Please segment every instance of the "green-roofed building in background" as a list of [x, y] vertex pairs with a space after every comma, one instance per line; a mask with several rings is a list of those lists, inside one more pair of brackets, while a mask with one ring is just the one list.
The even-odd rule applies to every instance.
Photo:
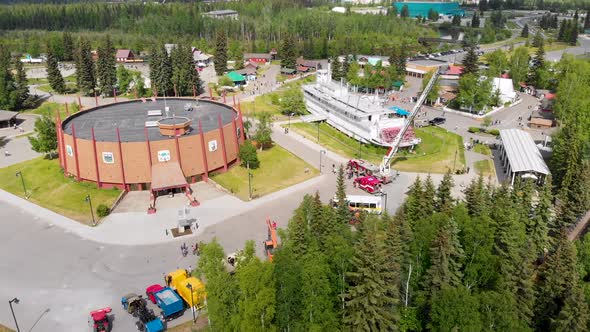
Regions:
[[236, 72], [237, 71], [231, 71], [233, 72], [229, 72], [226, 76], [230, 78], [233, 81], [234, 85], [245, 85], [246, 83], [246, 78], [242, 75]]
[[459, 2], [426, 2], [412, 1], [410, 2], [396, 2], [393, 4], [396, 8], [398, 13], [401, 12], [404, 5], [408, 5], [409, 15], [411, 17], [428, 17], [428, 12], [432, 9], [439, 13], [439, 15], [452, 16], [456, 15], [463, 16], [465, 15], [465, 10], [461, 8]]

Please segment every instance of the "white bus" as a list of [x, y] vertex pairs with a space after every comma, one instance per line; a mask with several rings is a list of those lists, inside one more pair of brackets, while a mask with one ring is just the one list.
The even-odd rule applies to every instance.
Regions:
[[[382, 197], [380, 196], [351, 195], [346, 195], [346, 200], [348, 204], [349, 209], [354, 212], [361, 211], [366, 212], [370, 214], [380, 214], [383, 212], [382, 205]], [[336, 207], [338, 201], [335, 196], [332, 202], [334, 207]]]

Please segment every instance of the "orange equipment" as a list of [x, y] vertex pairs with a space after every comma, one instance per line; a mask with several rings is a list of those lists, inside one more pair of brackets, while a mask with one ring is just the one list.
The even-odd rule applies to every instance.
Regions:
[[264, 242], [265, 248], [265, 253], [269, 260], [270, 261], [272, 262], [273, 253], [274, 249], [278, 247], [278, 242], [277, 240], [276, 227], [273, 226], [276, 225], [276, 222], [271, 222], [270, 218], [268, 216], [266, 220], [266, 221], [268, 232], [268, 237], [266, 241]]

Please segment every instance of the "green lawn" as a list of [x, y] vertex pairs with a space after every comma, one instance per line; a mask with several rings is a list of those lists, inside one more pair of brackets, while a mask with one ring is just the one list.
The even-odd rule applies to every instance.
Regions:
[[423, 140], [412, 152], [404, 150], [393, 159], [392, 168], [402, 171], [428, 173], [446, 173], [448, 169], [455, 170], [463, 169], [466, 165], [463, 141], [462, 137], [446, 130], [442, 128], [433, 126], [415, 129], [416, 135]]
[[491, 152], [490, 148], [486, 145], [478, 143], [474, 145], [473, 150], [474, 152], [482, 154], [487, 156], [491, 156]]
[[[25, 112], [28, 113], [43, 115], [48, 115], [53, 118], [55, 118], [57, 109], [59, 110], [62, 121], [67, 115], [65, 108], [65, 104], [63, 104], [52, 102], [45, 102], [37, 108]], [[76, 113], [78, 111], [78, 107], [77, 103], [70, 104], [68, 109], [70, 114]]]
[[[358, 158], [363, 159], [375, 164], [379, 164], [388, 150], [387, 148], [374, 145], [364, 144], [359, 144], [358, 140], [352, 138], [337, 130], [333, 127], [325, 123], [320, 123], [320, 144], [331, 151], [350, 158]], [[317, 124], [307, 123], [291, 123], [291, 129], [301, 135], [314, 142], [317, 142]]]
[[[422, 139], [422, 143], [417, 146], [412, 153], [402, 148], [392, 163], [393, 168], [402, 171], [433, 173], [444, 173], [455, 164], [455, 169], [460, 169], [466, 166], [462, 138], [439, 127], [415, 128], [416, 135]], [[340, 132], [326, 123], [320, 123], [320, 144], [330, 150], [348, 158], [359, 158], [359, 142], [352, 138]], [[389, 149], [375, 145], [361, 144], [360, 149], [360, 158], [367, 160], [374, 164], [378, 165]], [[312, 141], [317, 142], [317, 124], [303, 123], [291, 124], [291, 129]], [[455, 161], [455, 151], [457, 151], [457, 160]]]
[[[63, 94], [70, 94], [75, 93], [79, 90], [77, 90], [76, 83], [66, 81], [66, 92]], [[42, 85], [37, 86], [37, 89], [45, 92], [59, 94], [53, 90], [49, 84], [44, 84]]]
[[22, 172], [30, 201], [51, 210], [68, 217], [87, 224], [92, 223], [88, 204], [85, 200], [86, 195], [90, 194], [94, 209], [100, 204], [104, 204], [110, 207], [119, 195], [120, 191], [116, 189], [108, 189], [100, 190], [96, 188], [96, 184], [90, 183], [79, 183], [63, 175], [57, 159], [48, 160], [41, 157], [0, 169], [0, 188], [23, 198], [23, 189], [20, 177], [14, 176], [18, 170]]
[[[258, 153], [258, 157], [260, 161], [260, 168], [252, 170], [253, 179], [252, 177], [253, 198], [259, 197], [285, 188], [312, 178], [320, 172], [298, 157], [279, 146], [276, 145], [271, 148]], [[249, 191], [248, 184], [248, 172], [246, 168], [239, 166], [234, 166], [226, 172], [214, 175], [212, 179], [219, 184], [233, 193], [242, 200], [248, 200]], [[309, 171], [305, 172], [306, 167]]]
[[254, 116], [255, 113], [265, 112], [269, 112], [275, 115], [280, 114], [280, 99], [287, 90], [294, 88], [299, 89], [302, 84], [306, 84], [315, 81], [315, 75], [311, 75], [304, 78], [293, 81], [286, 84], [279, 89], [275, 91], [256, 97], [254, 102], [243, 102], [241, 106], [244, 116]]
[[47, 84], [49, 83], [47, 79], [48, 78], [29, 78], [28, 77], [27, 82], [29, 85], [36, 84]]
[[[474, 167], [477, 173], [482, 175], [486, 178], [491, 176], [495, 178], [496, 175], [493, 160], [489, 159], [481, 160], [474, 163]], [[480, 153], [486, 156], [491, 156], [492, 154], [490, 149], [487, 145], [481, 144], [476, 144], [473, 148], [474, 152]]]

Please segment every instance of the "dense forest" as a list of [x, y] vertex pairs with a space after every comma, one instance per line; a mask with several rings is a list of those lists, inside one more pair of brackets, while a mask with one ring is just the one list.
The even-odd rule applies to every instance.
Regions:
[[421, 36], [437, 36], [436, 32], [430, 28], [418, 25], [416, 21], [392, 16], [351, 14], [345, 15], [330, 12], [328, 7], [307, 9], [287, 1], [254, 0], [225, 3], [223, 7], [239, 11], [239, 18], [235, 20], [222, 20], [206, 17], [201, 14], [216, 8], [198, 3], [146, 4], [137, 2], [121, 4], [92, 3], [59, 5], [28, 4], [9, 6], [0, 6], [0, 29], [5, 31], [1, 39], [15, 51], [36, 51], [42, 49], [39, 45], [43, 40], [54, 38], [50, 31], [67, 31], [86, 34], [92, 39], [92, 31], [108, 31], [117, 46], [131, 48], [137, 51], [150, 49], [154, 43], [174, 43], [189, 42], [206, 50], [213, 50], [216, 31], [224, 31], [231, 42], [238, 42], [244, 51], [267, 52], [273, 47], [279, 48], [280, 42], [286, 34], [292, 34], [301, 49], [305, 40], [317, 59], [328, 52], [330, 56], [338, 54], [379, 54], [394, 44], [418, 45], [417, 38]]
[[[322, 204], [319, 197], [306, 196], [281, 235], [282, 244], [274, 253], [273, 262], [262, 261], [254, 255], [254, 243], [250, 241], [238, 256], [236, 272], [232, 275], [225, 269], [223, 248], [214, 241], [203, 246], [196, 274], [206, 280], [210, 326], [212, 331], [332, 331], [339, 330], [370, 331], [588, 331], [588, 299], [590, 288], [587, 277], [590, 270], [590, 239], [574, 243], [568, 240], [561, 213], [554, 214], [550, 181], [539, 188], [531, 182], [517, 182], [513, 188], [489, 185], [480, 177], [465, 189], [465, 198], [458, 200], [451, 196], [452, 178], [448, 173], [437, 188], [428, 177], [424, 180], [417, 179], [411, 187], [407, 199], [395, 216], [366, 217], [352, 229], [348, 224], [350, 216], [345, 204], [335, 208]], [[344, 196], [343, 178], [339, 175], [337, 197]]]

